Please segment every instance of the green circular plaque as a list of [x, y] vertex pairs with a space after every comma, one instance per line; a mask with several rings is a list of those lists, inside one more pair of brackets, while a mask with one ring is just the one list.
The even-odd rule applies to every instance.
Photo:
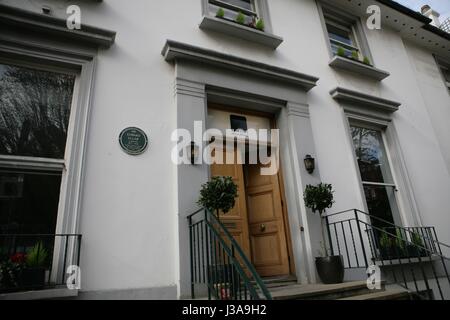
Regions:
[[124, 129], [119, 136], [119, 141], [120, 145], [125, 152], [131, 155], [139, 155], [143, 153], [146, 149], [148, 145], [148, 140], [147, 136], [144, 131], [138, 128], [134, 127], [130, 127]]

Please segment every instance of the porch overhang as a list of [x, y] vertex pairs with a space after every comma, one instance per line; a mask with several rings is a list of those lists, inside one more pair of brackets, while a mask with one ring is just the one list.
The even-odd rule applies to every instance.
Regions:
[[161, 53], [166, 61], [171, 62], [182, 59], [200, 62], [203, 64], [218, 66], [223, 68], [237, 70], [241, 72], [251, 73], [261, 78], [280, 81], [296, 85], [308, 91], [315, 87], [319, 78], [317, 77], [272, 65], [224, 53], [184, 43], [171, 40], [167, 40], [163, 48]]

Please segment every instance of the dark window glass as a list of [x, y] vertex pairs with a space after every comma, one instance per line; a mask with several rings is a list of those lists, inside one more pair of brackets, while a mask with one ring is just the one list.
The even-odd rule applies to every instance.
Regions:
[[[393, 214], [391, 206], [395, 205], [395, 201], [394, 188], [390, 186], [379, 186], [363, 185], [364, 189], [366, 201], [368, 208], [370, 214], [388, 222], [394, 223]], [[383, 223], [383, 221], [376, 219], [372, 219], [372, 223], [373, 223], [375, 227], [382, 228], [391, 227], [391, 225]]]
[[236, 130], [240, 130], [247, 131], [247, 120], [245, 117], [241, 116], [234, 115], [230, 115], [230, 121], [231, 129]]
[[35, 171], [0, 169], [0, 233], [7, 234], [21, 233], [34, 234], [54, 234], [55, 232], [59, 199], [61, 180], [61, 173], [53, 172]]
[[349, 32], [345, 30], [341, 29], [329, 24], [327, 24], [327, 28], [330, 39], [333, 39], [349, 45], [354, 47], [354, 44], [351, 38], [351, 36]]
[[8, 65], [0, 65], [0, 154], [7, 155], [28, 156], [63, 159], [64, 155], [67, 133], [75, 76], [71, 75], [43, 71]]
[[225, 2], [235, 6], [238, 7], [252, 11], [253, 9], [252, 1], [250, 0], [222, 0], [220, 1]]
[[393, 181], [382, 139], [381, 132], [376, 130], [357, 127], [351, 127], [351, 132], [356, 155], [361, 175], [362, 181], [382, 183], [392, 183]]

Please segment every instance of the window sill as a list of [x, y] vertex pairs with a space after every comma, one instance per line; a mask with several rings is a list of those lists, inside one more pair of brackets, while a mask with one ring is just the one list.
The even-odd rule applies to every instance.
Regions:
[[78, 289], [71, 290], [65, 287], [59, 288], [45, 289], [41, 290], [17, 292], [0, 294], [0, 300], [37, 300], [52, 299], [73, 298], [78, 296]]
[[372, 66], [367, 65], [361, 62], [357, 62], [350, 59], [338, 56], [334, 56], [332, 60], [330, 61], [329, 66], [339, 69], [345, 70], [350, 72], [357, 73], [376, 80], [381, 81], [386, 78], [390, 75], [388, 72], [381, 70]]
[[273, 49], [275, 49], [283, 42], [283, 38], [249, 27], [232, 22], [221, 19], [215, 17], [203, 16], [202, 20], [199, 26], [201, 29], [206, 30], [214, 31], [226, 34], [263, 45]]

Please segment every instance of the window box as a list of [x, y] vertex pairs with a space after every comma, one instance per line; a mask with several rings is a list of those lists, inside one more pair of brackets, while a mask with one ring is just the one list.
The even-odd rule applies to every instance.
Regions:
[[239, 24], [225, 19], [207, 16], [204, 16], [199, 26], [201, 29], [206, 30], [214, 31], [230, 35], [231, 36], [240, 38], [244, 40], [250, 41], [266, 46], [270, 48], [275, 49], [283, 42], [283, 38], [277, 36], [263, 31], [258, 30], [248, 26]]
[[364, 63], [360, 61], [356, 61], [352, 59], [344, 57], [338, 56], [334, 56], [332, 60], [330, 61], [329, 65], [334, 68], [341, 69], [369, 77], [379, 81], [381, 81], [386, 78], [390, 75], [390, 73], [374, 67], [370, 65]]

